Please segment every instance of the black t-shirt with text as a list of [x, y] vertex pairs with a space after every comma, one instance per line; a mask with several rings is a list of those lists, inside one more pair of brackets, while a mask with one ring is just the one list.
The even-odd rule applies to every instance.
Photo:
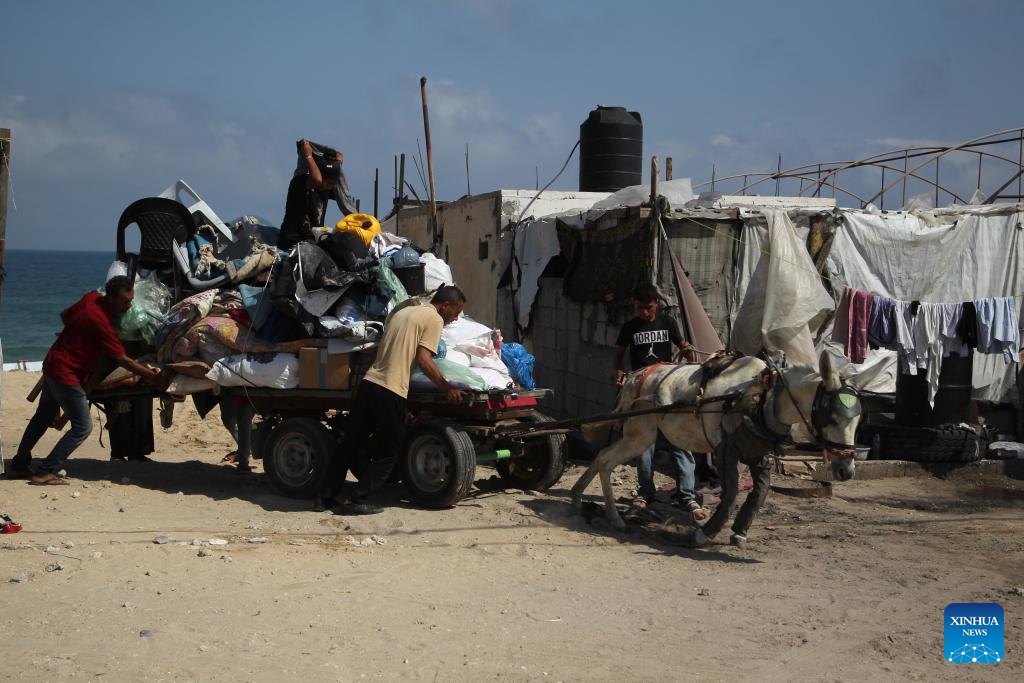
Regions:
[[616, 343], [620, 347], [628, 348], [629, 352], [631, 369], [634, 370], [660, 362], [671, 362], [674, 351], [683, 340], [677, 321], [673, 318], [658, 314], [652, 322], [644, 321], [637, 317], [624, 324], [620, 330]]

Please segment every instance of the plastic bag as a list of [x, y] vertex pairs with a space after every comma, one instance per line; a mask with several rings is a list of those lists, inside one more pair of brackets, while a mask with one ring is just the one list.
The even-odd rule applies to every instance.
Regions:
[[[486, 389], [487, 385], [481, 377], [470, 369], [449, 361], [444, 358], [435, 358], [434, 362], [444, 378], [455, 388], [481, 391]], [[420, 389], [437, 390], [434, 384], [421, 370], [417, 369], [412, 374], [410, 380], [410, 387]]]
[[532, 374], [536, 358], [521, 344], [513, 342], [507, 342], [501, 346], [501, 357], [512, 377], [519, 385], [529, 390], [533, 390], [536, 385]]
[[115, 323], [115, 330], [121, 340], [130, 341], [142, 340], [151, 345], [156, 332], [170, 308], [173, 297], [171, 290], [155, 277], [155, 272], [135, 283], [135, 295], [130, 309], [118, 318]]
[[105, 282], [109, 282], [115, 276], [128, 276], [128, 265], [124, 262], [118, 260], [114, 260], [108, 269], [106, 276]]
[[426, 291], [433, 291], [446, 284], [454, 284], [453, 276], [450, 268], [446, 262], [428, 251], [419, 256], [420, 261], [424, 266], [424, 283]]

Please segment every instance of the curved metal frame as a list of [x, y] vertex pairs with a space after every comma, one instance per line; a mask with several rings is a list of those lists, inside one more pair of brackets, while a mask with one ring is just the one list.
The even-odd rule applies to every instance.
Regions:
[[[695, 190], [715, 190], [716, 184], [740, 181], [739, 186], [728, 193], [745, 195], [765, 182], [775, 181], [775, 196], [779, 195], [781, 180], [800, 180], [800, 189], [796, 196], [820, 197], [823, 188], [831, 187], [833, 198], [839, 193], [850, 197], [860, 203], [861, 208], [878, 201], [884, 206], [884, 197], [887, 192], [902, 183], [902, 203], [906, 204], [906, 185], [908, 179], [915, 179], [935, 189], [935, 206], [939, 205], [940, 192], [945, 193], [957, 203], [967, 203], [970, 199], [962, 196], [952, 188], [940, 182], [940, 160], [955, 153], [977, 156], [977, 187], [981, 189], [984, 162], [1000, 162], [1011, 165], [1010, 173], [995, 190], [989, 193], [983, 203], [990, 204], [1000, 199], [1023, 200], [1024, 193], [1024, 126], [991, 133], [955, 145], [943, 147], [925, 146], [895, 149], [856, 160], [840, 160], [807, 164], [773, 172], [747, 172], [709, 180], [695, 185]], [[863, 196], [849, 186], [840, 184], [841, 175], [850, 171], [864, 168], [878, 169], [881, 175], [880, 190], [870, 197]], [[1008, 145], [1016, 142], [1017, 160], [989, 148], [995, 145]], [[931, 165], [935, 167], [934, 177], [926, 177], [922, 170]], [[1016, 181], [1017, 194], [1003, 194]], [[887, 184], [886, 179], [887, 172], [896, 174], [896, 178]], [[924, 159], [911, 168], [911, 160]], [[901, 159], [902, 169], [892, 163]]]

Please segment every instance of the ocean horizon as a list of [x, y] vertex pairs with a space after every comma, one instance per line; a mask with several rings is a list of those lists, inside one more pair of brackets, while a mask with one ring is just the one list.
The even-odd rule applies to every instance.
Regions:
[[3, 263], [7, 278], [3, 284], [0, 305], [0, 342], [5, 363], [24, 361], [42, 361], [61, 327], [60, 312], [87, 292], [103, 286], [108, 268], [114, 259], [114, 251], [84, 251], [7, 249]]

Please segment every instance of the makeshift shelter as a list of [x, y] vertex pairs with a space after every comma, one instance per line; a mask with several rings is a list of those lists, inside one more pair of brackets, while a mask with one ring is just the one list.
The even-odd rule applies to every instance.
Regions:
[[[616, 390], [610, 378], [617, 328], [632, 314], [627, 293], [638, 280], [654, 280], [666, 296], [669, 312], [677, 311], [680, 280], [687, 280], [719, 337], [746, 354], [765, 349], [792, 364], [813, 364], [818, 351], [828, 348], [861, 387], [875, 393], [895, 393], [898, 370], [893, 352], [873, 349], [863, 363], [851, 364], [831, 339], [832, 319], [843, 287], [854, 287], [910, 301], [949, 302], [994, 297], [1015, 297], [1015, 311], [1020, 312], [1022, 205], [959, 206], [937, 210], [888, 213], [837, 208], [831, 199], [803, 198], [719, 197], [709, 201], [671, 202], [655, 211], [639, 205], [550, 216], [514, 226], [513, 243], [497, 311], [498, 325], [525, 342], [537, 357], [535, 374], [540, 385], [555, 388], [554, 412], [573, 415], [599, 412], [612, 403]], [[973, 399], [1003, 403], [1016, 401], [1017, 364], [997, 354], [974, 354]], [[660, 216], [663, 234], [652, 219]]]

